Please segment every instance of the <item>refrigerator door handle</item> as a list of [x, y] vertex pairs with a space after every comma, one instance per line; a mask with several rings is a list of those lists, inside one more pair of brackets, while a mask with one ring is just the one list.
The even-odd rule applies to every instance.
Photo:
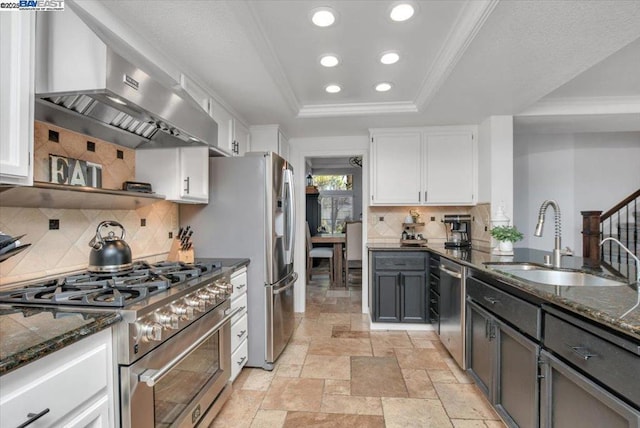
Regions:
[[287, 285], [277, 288], [274, 287], [273, 294], [276, 295], [280, 294], [284, 292], [295, 285], [295, 283], [298, 277], [297, 273], [294, 272], [287, 284]]
[[293, 264], [293, 251], [295, 239], [295, 216], [296, 212], [295, 207], [295, 203], [293, 179], [293, 171], [290, 169], [284, 169], [284, 180], [288, 189], [289, 197], [288, 210], [289, 208], [288, 218], [289, 216], [287, 235], [287, 246], [285, 250], [285, 257], [288, 263], [286, 264]]

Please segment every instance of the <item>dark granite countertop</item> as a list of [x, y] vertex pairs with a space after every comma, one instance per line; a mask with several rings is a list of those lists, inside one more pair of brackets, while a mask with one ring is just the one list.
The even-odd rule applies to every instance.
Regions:
[[[116, 309], [93, 309], [53, 306], [35, 306], [0, 304], [0, 376], [76, 342], [86, 337], [109, 327], [119, 322], [122, 318]], [[222, 274], [239, 269], [249, 264], [249, 259], [197, 259], [203, 261], [222, 261]]]
[[[545, 251], [523, 248], [515, 248], [513, 256], [494, 255], [484, 251], [446, 249], [440, 244], [411, 247], [402, 246], [398, 243], [368, 243], [369, 250], [429, 251], [472, 268], [519, 290], [543, 300], [552, 305], [563, 308], [591, 320], [626, 334], [636, 340], [640, 340], [640, 304], [624, 316], [624, 314], [635, 306], [640, 300], [640, 291], [635, 283], [624, 286], [591, 287], [587, 286], [565, 286], [559, 287], [523, 280], [507, 273], [499, 272], [486, 266], [485, 262], [529, 262], [543, 264], [544, 254], [551, 254]], [[583, 258], [562, 256], [562, 268], [578, 270], [603, 275], [612, 275], [605, 268], [591, 268], [585, 265]]]
[[52, 307], [41, 307], [10, 305], [0, 305], [0, 376], [11, 371], [111, 326], [121, 320], [120, 313], [113, 311], [102, 311]]

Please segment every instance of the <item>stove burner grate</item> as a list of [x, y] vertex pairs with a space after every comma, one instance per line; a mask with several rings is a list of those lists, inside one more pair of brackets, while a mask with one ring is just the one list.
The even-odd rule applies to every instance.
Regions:
[[202, 276], [202, 275], [221, 268], [220, 262], [188, 264], [177, 262], [164, 262], [153, 264], [145, 262], [136, 262], [132, 269], [114, 274], [110, 273], [96, 273], [86, 272], [27, 286], [17, 289], [0, 292], [0, 302], [13, 303], [29, 303], [86, 306], [121, 307], [134, 303], [169, 288], [173, 285]]

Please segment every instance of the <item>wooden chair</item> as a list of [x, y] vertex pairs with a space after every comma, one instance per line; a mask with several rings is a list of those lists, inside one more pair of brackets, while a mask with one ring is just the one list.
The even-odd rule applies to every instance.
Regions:
[[306, 226], [306, 235], [307, 257], [307, 261], [306, 272], [307, 282], [311, 282], [313, 263], [313, 259], [317, 258], [320, 259], [329, 259], [329, 269], [330, 285], [334, 285], [334, 270], [333, 249], [325, 247], [313, 247], [311, 240], [311, 236], [308, 222], [305, 222]]
[[353, 269], [357, 269], [362, 270], [362, 221], [350, 221], [345, 223], [345, 250], [344, 255], [345, 277], [345, 285], [348, 287], [350, 270]]

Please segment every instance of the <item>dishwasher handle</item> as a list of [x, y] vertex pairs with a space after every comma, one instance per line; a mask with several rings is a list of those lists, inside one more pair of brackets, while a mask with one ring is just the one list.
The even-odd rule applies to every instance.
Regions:
[[453, 277], [458, 279], [462, 279], [462, 273], [451, 270], [442, 265], [439, 266], [440, 271], [441, 271]]

